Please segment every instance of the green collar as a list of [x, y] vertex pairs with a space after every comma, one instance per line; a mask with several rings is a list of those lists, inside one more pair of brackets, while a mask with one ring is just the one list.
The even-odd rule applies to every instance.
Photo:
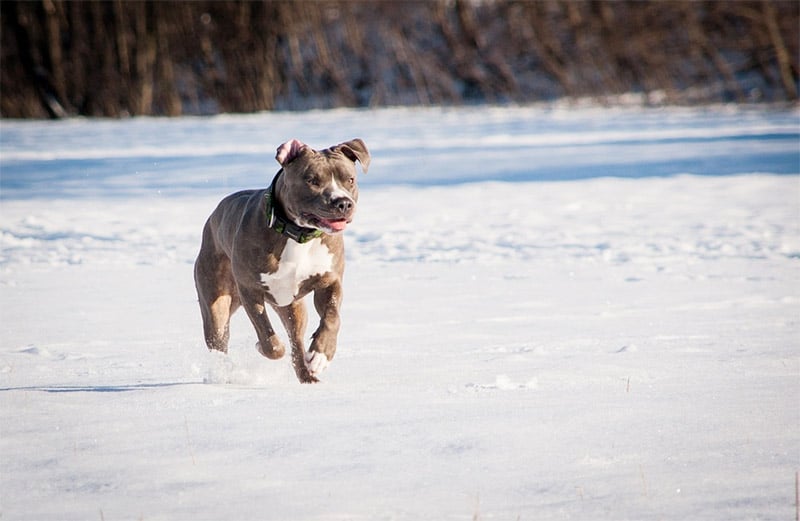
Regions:
[[277, 202], [275, 195], [275, 188], [278, 177], [284, 172], [282, 168], [276, 175], [265, 195], [266, 205], [266, 215], [268, 227], [275, 231], [301, 244], [305, 243], [322, 236], [324, 232], [318, 229], [299, 226], [287, 218]]

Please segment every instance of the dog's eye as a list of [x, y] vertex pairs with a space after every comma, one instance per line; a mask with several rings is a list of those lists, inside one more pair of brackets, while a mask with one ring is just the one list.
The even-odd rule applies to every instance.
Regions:
[[355, 182], [355, 178], [353, 177], [349, 177], [346, 182], [349, 187], [350, 187], [354, 186]]
[[316, 177], [311, 176], [306, 179], [306, 182], [311, 186], [316, 188], [320, 187], [321, 183], [319, 179]]

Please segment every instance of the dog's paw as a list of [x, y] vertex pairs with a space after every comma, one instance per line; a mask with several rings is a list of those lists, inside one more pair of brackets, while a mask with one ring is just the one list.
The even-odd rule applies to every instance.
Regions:
[[282, 342], [275, 335], [269, 338], [270, 344], [266, 350], [259, 341], [256, 342], [255, 346], [258, 352], [265, 357], [274, 360], [282, 358], [285, 353], [285, 348]]
[[315, 351], [310, 351], [305, 354], [304, 360], [306, 367], [311, 377], [316, 378], [327, 368], [330, 362], [325, 354]]

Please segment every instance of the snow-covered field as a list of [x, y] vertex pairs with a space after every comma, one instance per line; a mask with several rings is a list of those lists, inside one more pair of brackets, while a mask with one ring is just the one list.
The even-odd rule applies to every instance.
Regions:
[[[795, 519], [800, 449], [800, 125], [798, 110], [581, 108], [543, 106], [523, 108], [399, 109], [116, 121], [1, 122], [0, 141], [0, 520], [586, 520]], [[293, 136], [319, 148], [361, 136], [373, 152], [370, 172], [361, 179], [360, 212], [346, 236], [348, 261], [339, 352], [319, 385], [299, 385], [287, 359], [271, 362], [255, 353], [255, 333], [242, 312], [233, 320], [230, 356], [212, 355], [204, 347], [191, 269], [204, 220], [222, 196], [239, 188], [266, 186], [276, 170], [274, 147]]]

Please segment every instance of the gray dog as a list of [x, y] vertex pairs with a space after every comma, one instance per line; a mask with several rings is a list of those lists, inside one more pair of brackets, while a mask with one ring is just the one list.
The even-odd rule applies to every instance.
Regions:
[[[206, 343], [209, 349], [227, 352], [230, 316], [242, 305], [255, 328], [258, 339], [257, 350], [268, 359], [280, 359], [285, 353], [285, 348], [270, 324], [265, 307], [266, 302], [273, 307], [285, 327], [291, 344], [294, 369], [301, 383], [316, 382], [335, 354], [340, 323], [339, 310], [342, 297], [342, 279], [344, 268], [344, 247], [341, 233], [353, 219], [358, 195], [355, 162], [359, 160], [365, 173], [371, 159], [363, 140], [355, 139], [318, 152], [295, 139], [285, 143], [277, 149], [276, 160], [282, 166], [268, 189], [241, 191], [224, 198], [205, 223], [200, 251], [195, 264], [195, 280], [202, 316]], [[321, 322], [312, 336], [311, 348], [306, 353], [303, 339], [307, 322], [307, 314], [302, 298], [314, 292], [313, 301]]]

